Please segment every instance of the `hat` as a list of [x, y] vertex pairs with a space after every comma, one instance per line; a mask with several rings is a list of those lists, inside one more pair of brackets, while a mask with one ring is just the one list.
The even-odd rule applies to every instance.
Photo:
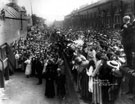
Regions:
[[57, 68], [57, 71], [61, 71], [61, 69], [59, 68]]
[[108, 65], [113, 68], [118, 69], [119, 69], [120, 65], [117, 61], [111, 60], [113, 61], [108, 61], [107, 64]]
[[124, 22], [126, 22], [130, 20], [130, 16], [124, 16], [123, 19]]
[[126, 15], [128, 16], [124, 16], [123, 19], [124, 20], [130, 20], [130, 16]]
[[82, 60], [80, 57], [76, 57], [75, 60], [76, 63], [81, 64]]
[[120, 56], [121, 57], [125, 57], [127, 55], [125, 53], [121, 53]]
[[111, 67], [113, 68], [112, 72], [112, 76], [113, 75], [116, 77], [122, 77], [122, 74], [119, 69], [120, 65], [119, 63], [113, 60], [114, 61], [108, 61], [107, 64]]
[[60, 31], [55, 32], [58, 34], [60, 34]]
[[123, 57], [118, 57], [118, 60], [122, 63], [126, 63], [126, 59]]
[[121, 52], [123, 52], [125, 50], [122, 48], [118, 50]]

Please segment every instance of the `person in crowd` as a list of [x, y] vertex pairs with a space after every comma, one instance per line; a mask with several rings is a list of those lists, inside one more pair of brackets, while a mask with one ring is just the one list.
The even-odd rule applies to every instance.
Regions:
[[107, 65], [108, 59], [108, 57], [107, 56], [103, 56], [101, 57], [102, 61], [102, 66], [100, 68], [98, 77], [101, 81], [100, 86], [101, 86], [102, 98], [101, 97], [103, 104], [108, 104], [109, 102], [109, 94], [108, 93], [110, 86], [109, 84], [111, 79], [112, 79], [112, 74], [111, 76], [112, 69]]
[[36, 60], [36, 64], [35, 67], [37, 74], [38, 81], [37, 85], [41, 85], [42, 83], [42, 74], [43, 68], [43, 64], [39, 57], [39, 55]]
[[26, 67], [25, 72], [26, 77], [29, 78], [31, 73], [31, 57], [29, 55], [27, 59], [24, 63], [26, 63]]
[[[122, 43], [124, 47], [124, 51], [126, 55], [127, 66], [132, 69], [134, 69], [135, 67], [134, 61], [135, 63], [134, 59], [135, 61], [134, 55], [135, 49], [134, 51], [135, 47], [134, 49], [135, 31], [134, 32], [135, 28], [135, 20], [133, 20], [133, 23], [131, 23], [130, 18], [129, 16], [125, 16], [124, 18], [123, 16], [123, 20], [124, 24], [122, 30]], [[127, 93], [128, 94], [133, 94], [133, 87], [134, 79], [133, 75], [129, 76], [131, 77], [127, 77], [129, 78], [129, 84], [128, 82], [129, 90]], [[130, 73], [130, 71], [128, 72]], [[131, 73], [132, 74], [132, 71]]]
[[124, 46], [124, 51], [126, 55], [127, 62], [127, 66], [131, 67], [132, 65], [132, 41], [133, 33], [132, 24], [130, 20], [130, 16], [124, 16], [123, 19], [123, 23], [124, 23], [121, 28], [122, 30], [121, 29], [122, 33], [121, 31], [122, 40], [123, 48]]
[[[43, 74], [46, 73], [46, 68], [48, 63], [48, 59], [44, 59], [44, 61], [43, 72], [42, 71]], [[43, 75], [43, 77], [44, 77], [44, 76]]]
[[99, 84], [101, 83], [99, 79], [99, 73], [100, 69], [103, 64], [103, 62], [101, 58], [101, 54], [102, 55], [100, 51], [99, 53], [95, 53], [97, 54], [93, 57], [93, 59], [95, 63], [95, 68], [92, 74], [93, 79], [94, 77], [93, 91], [93, 102], [96, 103], [102, 103], [102, 98], [101, 100], [102, 92], [101, 94], [102, 90], [101, 92], [101, 86]]
[[61, 71], [64, 69], [58, 68], [57, 69], [57, 75], [56, 79], [57, 91], [57, 96], [60, 98], [64, 99], [65, 97], [66, 91], [65, 87], [66, 79], [65, 74]]
[[50, 59], [48, 62], [48, 63], [46, 67], [45, 78], [46, 82], [45, 89], [45, 96], [49, 98], [54, 98], [55, 96], [55, 89], [54, 82], [56, 78], [56, 76], [54, 72], [55, 67], [54, 69], [54, 64], [52, 60]]
[[78, 85], [77, 87], [78, 78], [78, 74], [77, 69], [78, 71], [78, 65], [74, 65], [74, 63], [76, 62], [72, 61], [72, 65], [73, 63], [71, 73], [72, 73], [75, 84], [76, 88], [76, 91], [78, 91]]
[[36, 57], [32, 57], [32, 62], [31, 60], [32, 66], [32, 68], [31, 77], [35, 77], [36, 73]]
[[109, 85], [108, 83], [109, 87], [108, 93], [109, 95], [109, 100], [111, 103], [115, 103], [113, 102], [117, 99], [119, 92], [120, 86], [122, 81], [122, 77], [123, 77], [121, 72], [120, 71], [119, 67], [120, 69], [120, 62], [119, 64], [116, 60], [112, 60], [107, 62], [108, 68], [109, 70], [110, 68], [111, 72], [109, 76], [111, 78], [107, 78], [109, 79]]
[[19, 60], [20, 56], [17, 50], [15, 54], [16, 64], [16, 70], [18, 70], [19, 66]]
[[86, 69], [86, 73], [89, 79], [88, 80], [88, 89], [90, 101], [92, 101], [92, 97], [93, 89], [93, 79], [92, 74], [95, 68], [95, 64], [93, 60], [90, 60], [89, 63], [89, 65]]
[[[21, 39], [13, 45], [13, 48], [19, 51], [17, 52], [25, 57], [30, 53], [34, 54], [34, 56], [32, 59], [32, 71], [31, 75], [33, 76], [37, 73], [38, 80], [38, 84], [42, 84], [42, 73], [45, 73], [43, 74], [44, 76], [46, 81], [45, 88], [45, 96], [49, 98], [51, 98], [55, 97], [55, 85], [54, 83], [56, 79], [56, 83], [57, 93], [62, 99], [65, 95], [65, 91], [66, 92], [64, 87], [65, 83], [65, 75], [66, 73], [63, 74], [63, 70], [64, 68], [59, 67], [59, 66], [56, 60], [62, 58], [64, 54], [69, 63], [69, 66], [72, 70], [71, 71], [75, 80], [75, 84], [77, 81], [78, 88], [80, 91], [81, 96], [85, 98], [89, 98], [93, 99], [93, 102], [102, 104], [101, 103], [103, 99], [103, 103], [104, 103], [108, 104], [105, 102], [113, 92], [113, 91], [117, 91], [118, 93], [118, 90], [114, 90], [111, 86], [99, 86], [98, 81], [101, 85], [102, 83], [101, 79], [105, 84], [104, 80], [109, 80], [109, 82], [113, 82], [118, 81], [119, 78], [113, 76], [112, 74], [112, 70], [113, 68], [108, 67], [107, 62], [107, 61], [111, 61], [113, 60], [117, 61], [119, 59], [120, 63], [125, 64], [122, 59], [121, 55], [118, 52], [118, 51], [120, 47], [124, 48], [127, 60], [127, 65], [129, 66], [132, 64], [130, 58], [131, 60], [131, 52], [134, 50], [129, 49], [132, 45], [130, 39], [131, 41], [132, 32], [134, 27], [134, 23], [131, 23], [129, 17], [124, 17], [123, 20], [124, 20], [124, 24], [122, 27], [121, 32], [116, 30], [100, 29], [93, 29], [92, 27], [88, 33], [90, 35], [85, 35], [84, 31], [86, 31], [86, 29], [77, 29], [73, 31], [74, 29], [67, 30], [69, 29], [58, 30], [60, 31], [59, 33], [54, 30], [49, 29], [42, 31], [40, 30], [38, 26], [33, 26], [31, 30], [29, 31], [25, 41]], [[80, 39], [85, 42], [83, 45], [77, 46], [76, 45], [73, 41], [77, 40]], [[107, 57], [107, 59], [103, 59], [102, 54]], [[89, 93], [93, 95], [92, 97], [87, 95], [89, 94]], [[43, 62], [44, 59], [47, 59], [48, 61]], [[122, 44], [120, 41], [122, 35]], [[57, 33], [57, 36], [53, 36], [56, 35]], [[94, 82], [91, 81], [94, 80]], [[73, 59], [73, 64], [72, 62]], [[111, 79], [113, 78], [114, 80]], [[110, 91], [109, 93], [107, 92]], [[102, 95], [103, 97], [100, 96]]]

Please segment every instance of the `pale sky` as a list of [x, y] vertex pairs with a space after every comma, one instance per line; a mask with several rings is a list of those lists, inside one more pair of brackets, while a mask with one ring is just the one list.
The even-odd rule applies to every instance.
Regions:
[[[36, 15], [44, 18], [48, 20], [46, 21], [62, 20], [63, 20], [65, 15], [69, 14], [74, 10], [77, 8], [78, 8], [83, 5], [98, 1], [99, 0], [22, 0], [18, 0], [18, 4], [21, 6], [25, 6], [26, 9], [29, 14], [31, 14], [31, 10], [30, 1], [31, 1], [32, 5], [32, 9], [34, 14], [36, 14]], [[0, 0], [0, 1], [4, 1], [5, 2], [10, 0]]]

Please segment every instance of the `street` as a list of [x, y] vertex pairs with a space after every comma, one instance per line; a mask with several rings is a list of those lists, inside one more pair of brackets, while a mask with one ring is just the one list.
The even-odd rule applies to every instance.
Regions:
[[[1, 102], [0, 103], [1, 104], [66, 104], [70, 103], [71, 104], [70, 100], [71, 99], [67, 98], [66, 99], [62, 101], [57, 99], [57, 97], [53, 98], [54, 99], [49, 99], [44, 96], [44, 92], [45, 90], [44, 85], [45, 87], [44, 83], [41, 85], [36, 85], [37, 81], [37, 78], [26, 78], [24, 74], [22, 73], [16, 73], [15, 75], [11, 76], [9, 81], [6, 81], [5, 94], [5, 95]], [[81, 101], [80, 100], [80, 104], [86, 104]]]

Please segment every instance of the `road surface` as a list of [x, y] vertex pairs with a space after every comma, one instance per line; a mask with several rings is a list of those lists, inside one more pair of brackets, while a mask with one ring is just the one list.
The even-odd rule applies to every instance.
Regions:
[[[52, 99], [49, 99], [44, 96], [45, 86], [44, 88], [45, 84], [44, 83], [41, 85], [36, 85], [37, 81], [38, 82], [37, 78], [26, 78], [24, 74], [22, 73], [16, 73], [15, 75], [11, 76], [9, 81], [6, 82], [5, 92], [5, 96], [3, 98], [0, 102], [0, 104], [73, 104], [70, 101], [70, 100], [67, 96], [65, 100], [60, 100], [56, 97]], [[80, 100], [80, 104], [87, 104], [89, 103], [84, 103], [84, 102]]]

